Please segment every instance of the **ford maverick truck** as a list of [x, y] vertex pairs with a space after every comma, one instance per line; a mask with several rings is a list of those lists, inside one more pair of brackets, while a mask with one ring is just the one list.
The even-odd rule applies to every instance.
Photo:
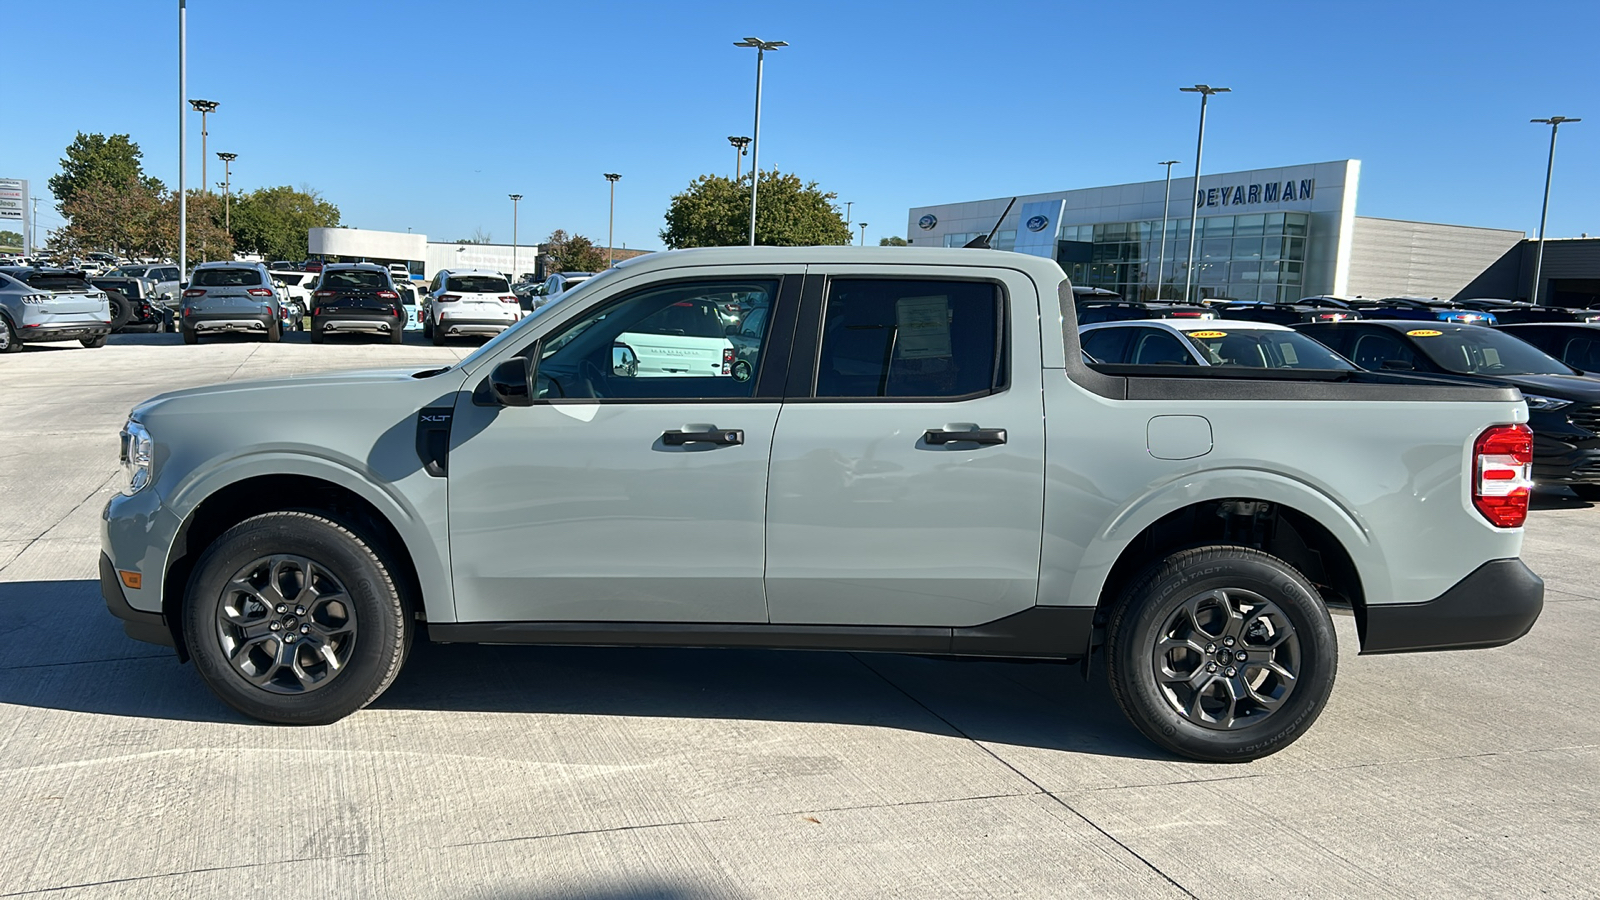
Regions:
[[[1330, 608], [1352, 612], [1362, 654], [1493, 647], [1525, 635], [1541, 611], [1543, 584], [1519, 559], [1531, 483], [1527, 409], [1516, 389], [1431, 383], [1413, 375], [1352, 370], [1097, 365], [1080, 351], [1072, 288], [1055, 262], [1016, 253], [951, 248], [711, 248], [641, 256], [591, 278], [453, 365], [228, 383], [160, 395], [134, 408], [121, 437], [128, 482], [103, 515], [103, 597], [132, 637], [173, 646], [227, 705], [270, 723], [326, 724], [363, 708], [393, 682], [414, 639], [507, 644], [791, 648], [1071, 660], [1106, 671], [1114, 697], [1141, 733], [1172, 752], [1206, 760], [1251, 760], [1287, 747], [1314, 722], [1332, 690], [1338, 656]], [[723, 319], [720, 362], [701, 348], [708, 308]]]

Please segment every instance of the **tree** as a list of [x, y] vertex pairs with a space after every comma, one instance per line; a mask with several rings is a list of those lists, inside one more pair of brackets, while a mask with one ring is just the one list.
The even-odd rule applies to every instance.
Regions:
[[[756, 244], [774, 246], [842, 245], [850, 243], [850, 230], [834, 205], [837, 194], [820, 190], [815, 182], [803, 183], [797, 175], [781, 174], [775, 170], [761, 172], [756, 215]], [[659, 235], [670, 250], [690, 247], [743, 245], [748, 242], [749, 229], [750, 189], [742, 177], [738, 182], [718, 175], [704, 175], [692, 182], [686, 191], [673, 197], [665, 217], [667, 226]]]
[[551, 270], [563, 272], [600, 272], [608, 267], [607, 254], [585, 236], [574, 234], [569, 236], [564, 230], [556, 229], [546, 241], [544, 251], [548, 258], [548, 265]]
[[879, 246], [909, 246], [909, 242], [904, 238], [895, 236], [881, 238], [879, 242]]
[[269, 260], [302, 258], [308, 251], [308, 231], [316, 227], [337, 227], [340, 223], [340, 211], [336, 206], [322, 199], [318, 192], [305, 185], [298, 189], [286, 185], [259, 189], [250, 194], [238, 196], [232, 202], [231, 221], [233, 242], [241, 251], [259, 254]]
[[154, 188], [137, 174], [127, 174], [122, 182], [88, 181], [76, 187], [71, 198], [61, 205], [62, 212], [71, 221], [59, 232], [59, 238], [69, 246], [91, 249], [110, 250], [129, 256], [154, 255], [162, 228], [166, 202], [165, 191]]
[[11, 249], [22, 249], [23, 241], [23, 236], [21, 233], [7, 230], [0, 230], [0, 248]]
[[65, 216], [67, 204], [90, 184], [101, 183], [122, 186], [137, 178], [153, 191], [162, 190], [160, 181], [144, 176], [142, 169], [142, 152], [127, 134], [114, 134], [108, 138], [101, 134], [86, 134], [78, 132], [73, 143], [66, 148], [66, 156], [60, 160], [62, 172], [48, 180], [48, 188], [58, 201], [57, 208]]

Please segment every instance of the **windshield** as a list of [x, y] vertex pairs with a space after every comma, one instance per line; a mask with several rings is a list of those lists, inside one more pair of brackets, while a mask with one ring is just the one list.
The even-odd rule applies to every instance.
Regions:
[[255, 269], [237, 268], [212, 268], [195, 270], [192, 280], [192, 287], [241, 287], [256, 286], [262, 283], [259, 271]]
[[[546, 306], [540, 310], [538, 314], [523, 317], [520, 321], [487, 342], [459, 362], [454, 368], [470, 368], [486, 357], [494, 353], [507, 342], [515, 340], [535, 322], [543, 321], [543, 313], [548, 311], [552, 306]], [[608, 283], [614, 278], [614, 274], [624, 270], [617, 268], [612, 268], [581, 283], [563, 294], [559, 301], [559, 305], [565, 305], [569, 299], [588, 295], [595, 285]]]
[[1322, 344], [1297, 332], [1259, 329], [1245, 330], [1226, 330], [1220, 329], [1185, 332], [1185, 336], [1201, 353], [1210, 365], [1281, 369], [1324, 369], [1351, 370], [1354, 366]]
[[1580, 373], [1518, 338], [1483, 326], [1459, 326], [1449, 330], [1437, 328], [1417, 329], [1407, 332], [1421, 352], [1445, 371], [1460, 374], [1511, 375], [1571, 375]]
[[149, 270], [150, 266], [135, 265], [137, 266], [125, 266], [114, 269], [108, 274], [116, 276], [133, 277], [139, 277], [144, 275]]
[[446, 281], [445, 290], [450, 292], [469, 293], [495, 293], [499, 294], [508, 293], [510, 289], [508, 283], [504, 278], [493, 276], [476, 275], [474, 276], [451, 276]]

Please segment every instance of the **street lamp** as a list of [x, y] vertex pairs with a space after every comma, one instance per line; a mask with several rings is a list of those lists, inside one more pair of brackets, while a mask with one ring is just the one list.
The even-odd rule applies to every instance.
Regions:
[[608, 228], [608, 269], [614, 264], [614, 213], [615, 184], [622, 177], [616, 173], [605, 173], [604, 177], [610, 184], [610, 214]]
[[751, 152], [752, 158], [752, 183], [749, 234], [749, 246], [755, 246], [756, 233], [757, 192], [759, 179], [759, 138], [761, 91], [764, 56], [765, 52], [788, 46], [786, 41], [764, 41], [755, 37], [746, 37], [742, 42], [735, 42], [735, 46], [754, 48], [758, 50], [758, 61], [757, 66], [754, 123]]
[[1179, 164], [1179, 160], [1169, 160], [1157, 163], [1166, 167], [1166, 184], [1163, 209], [1160, 250], [1158, 257], [1158, 268], [1155, 283], [1155, 299], [1159, 300], [1161, 296], [1162, 283], [1164, 271], [1164, 259], [1166, 243], [1166, 232], [1170, 202], [1171, 172], [1172, 165]]
[[195, 111], [201, 112], [202, 116], [202, 186], [207, 186], [206, 164], [208, 154], [206, 144], [208, 135], [207, 118], [208, 113], [216, 110], [219, 104], [215, 101], [190, 99], [188, 102]]
[[853, 206], [853, 201], [847, 201], [847, 212], [846, 221], [847, 231], [852, 225], [852, 221], [851, 210]]
[[518, 270], [517, 254], [518, 246], [518, 204], [523, 195], [514, 193], [508, 195], [513, 202], [513, 263], [511, 277], [514, 282], [518, 276], [517, 268]]
[[217, 156], [225, 163], [225, 180], [224, 184], [225, 194], [225, 229], [231, 233], [231, 162], [237, 158], [237, 153], [218, 152]]
[[865, 234], [866, 229], [869, 224], [864, 221], [860, 223], [857, 223], [861, 230], [861, 238], [859, 246], [864, 246]]
[[741, 157], [749, 152], [747, 148], [751, 142], [751, 138], [747, 136], [729, 136], [728, 140], [736, 151], [736, 182], [741, 178]]
[[1536, 254], [1536, 261], [1531, 299], [1534, 304], [1538, 304], [1541, 285], [1542, 265], [1542, 256], [1544, 244], [1546, 219], [1547, 216], [1557, 132], [1561, 124], [1581, 122], [1581, 118], [1571, 118], [1560, 116], [1556, 116], [1544, 119], [1531, 119], [1531, 123], [1551, 125], [1551, 137], [1547, 173]]
[[1199, 93], [1202, 99], [1199, 123], [1194, 181], [1196, 201], [1191, 207], [1188, 257], [1186, 261], [1186, 277], [1184, 301], [1189, 302], [1194, 270], [1194, 253], [1198, 208], [1198, 196], [1205, 125], [1205, 119], [1208, 97], [1214, 94], [1230, 92], [1229, 88], [1198, 84], [1193, 87], [1180, 88], [1181, 92]]

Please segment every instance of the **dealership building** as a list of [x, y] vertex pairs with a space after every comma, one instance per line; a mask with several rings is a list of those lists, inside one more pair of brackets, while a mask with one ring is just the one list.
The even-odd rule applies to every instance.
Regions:
[[[913, 208], [909, 213], [908, 238], [914, 245], [959, 246], [996, 228], [993, 247], [1057, 259], [1074, 284], [1106, 288], [1131, 299], [1154, 299], [1159, 270], [1162, 297], [1182, 297], [1190, 240], [1190, 197], [1197, 205], [1193, 277], [1199, 296], [1282, 302], [1310, 295], [1455, 297], [1497, 264], [1516, 255], [1526, 235], [1517, 231], [1357, 216], [1360, 160], [1345, 160], [1227, 173], [1172, 179], [1169, 203], [1164, 180], [1021, 196], [1001, 220], [1011, 197]], [[1528, 289], [1509, 283], [1506, 287], [1525, 297]]]

